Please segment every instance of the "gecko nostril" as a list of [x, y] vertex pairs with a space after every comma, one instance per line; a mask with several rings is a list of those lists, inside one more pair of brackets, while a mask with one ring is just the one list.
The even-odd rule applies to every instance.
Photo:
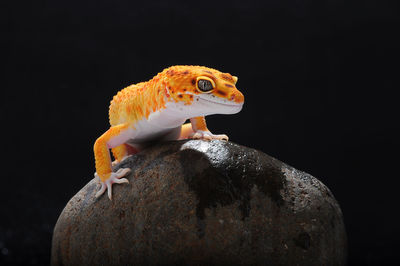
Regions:
[[236, 101], [234, 102], [240, 103], [244, 101], [244, 97], [242, 93], [238, 91], [237, 91], [233, 93], [232, 94], [230, 98], [231, 101]]

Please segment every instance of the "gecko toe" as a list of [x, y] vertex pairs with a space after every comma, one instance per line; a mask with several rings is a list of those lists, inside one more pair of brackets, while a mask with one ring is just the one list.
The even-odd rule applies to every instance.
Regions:
[[119, 178], [121, 179], [116, 179], [114, 182], [118, 184], [127, 183], [129, 183], [128, 179], [124, 178]]
[[223, 140], [228, 141], [229, 139], [229, 137], [227, 135], [223, 134], [219, 135], [214, 135], [216, 138], [215, 139]]
[[107, 187], [108, 197], [111, 201], [112, 199], [112, 183], [111, 182], [107, 182]]
[[121, 168], [116, 171], [118, 172], [116, 172], [114, 177], [117, 179], [124, 176], [130, 172], [132, 170], [128, 168]]
[[216, 135], [215, 135], [208, 131], [198, 131], [189, 136], [191, 137], [189, 138], [195, 139], [212, 140], [223, 140], [227, 141], [229, 140], [228, 136], [224, 134]]
[[96, 198], [100, 197], [105, 191], [106, 190], [106, 186], [105, 183], [101, 183], [101, 187], [100, 189], [95, 195]]

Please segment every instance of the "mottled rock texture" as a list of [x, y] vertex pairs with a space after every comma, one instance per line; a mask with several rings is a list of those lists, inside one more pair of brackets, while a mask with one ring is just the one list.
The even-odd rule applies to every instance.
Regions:
[[96, 180], [91, 181], [69, 201], [59, 218], [54, 230], [52, 249], [52, 265], [145, 265], [151, 264], [206, 265], [247, 264], [262, 265], [345, 265], [347, 248], [344, 224], [340, 207], [327, 187], [310, 175], [295, 169], [259, 151], [225, 141], [187, 140], [161, 143], [125, 160], [115, 168], [131, 166], [132, 172], [128, 177], [130, 184], [114, 185], [112, 202], [104, 195], [96, 200], [94, 196], [100, 187]]

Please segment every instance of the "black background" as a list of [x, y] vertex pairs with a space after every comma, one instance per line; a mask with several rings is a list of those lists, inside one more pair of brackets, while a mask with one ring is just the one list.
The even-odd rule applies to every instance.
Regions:
[[3, 1], [0, 8], [2, 53], [3, 78], [1, 83], [2, 99], [0, 109], [3, 156], [1, 171], [0, 208], [0, 264], [49, 264], [52, 231], [58, 216], [69, 199], [94, 176], [94, 161], [92, 149], [95, 139], [108, 128], [108, 104], [114, 94], [129, 84], [147, 80], [170, 65], [192, 64], [209, 66], [240, 77], [237, 86], [245, 96], [245, 108], [237, 115], [216, 115], [207, 118], [211, 132], [228, 134], [233, 142], [258, 149], [318, 178], [329, 187], [342, 207], [349, 241], [349, 265], [382, 265], [399, 262], [399, 199], [398, 153], [394, 146], [398, 138], [399, 120], [395, 113], [398, 101], [394, 93], [399, 87], [398, 1], [343, 0], [255, 1], [91, 1]]

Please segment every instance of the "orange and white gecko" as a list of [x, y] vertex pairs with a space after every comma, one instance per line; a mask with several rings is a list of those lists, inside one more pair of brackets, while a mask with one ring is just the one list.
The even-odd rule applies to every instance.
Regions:
[[[157, 140], [174, 140], [191, 138], [198, 139], [211, 139], [228, 140], [227, 135], [214, 135], [206, 128], [205, 115], [218, 114], [231, 114], [238, 113], [242, 108], [244, 101], [244, 95], [235, 87], [238, 78], [227, 73], [222, 73], [215, 69], [199, 66], [172, 66], [157, 74], [153, 79], [126, 87], [114, 96], [109, 109], [109, 118], [111, 127], [95, 141], [94, 150], [96, 169], [95, 175], [101, 183], [101, 189], [96, 193], [96, 197], [101, 196], [107, 188], [110, 201], [112, 197], [112, 183], [129, 183], [127, 179], [123, 177], [130, 172], [130, 168], [121, 168], [116, 172], [112, 172], [112, 165], [139, 151], [146, 142]], [[109, 149], [112, 149], [115, 160], [112, 164]], [[191, 122], [183, 125], [188, 118]]]

